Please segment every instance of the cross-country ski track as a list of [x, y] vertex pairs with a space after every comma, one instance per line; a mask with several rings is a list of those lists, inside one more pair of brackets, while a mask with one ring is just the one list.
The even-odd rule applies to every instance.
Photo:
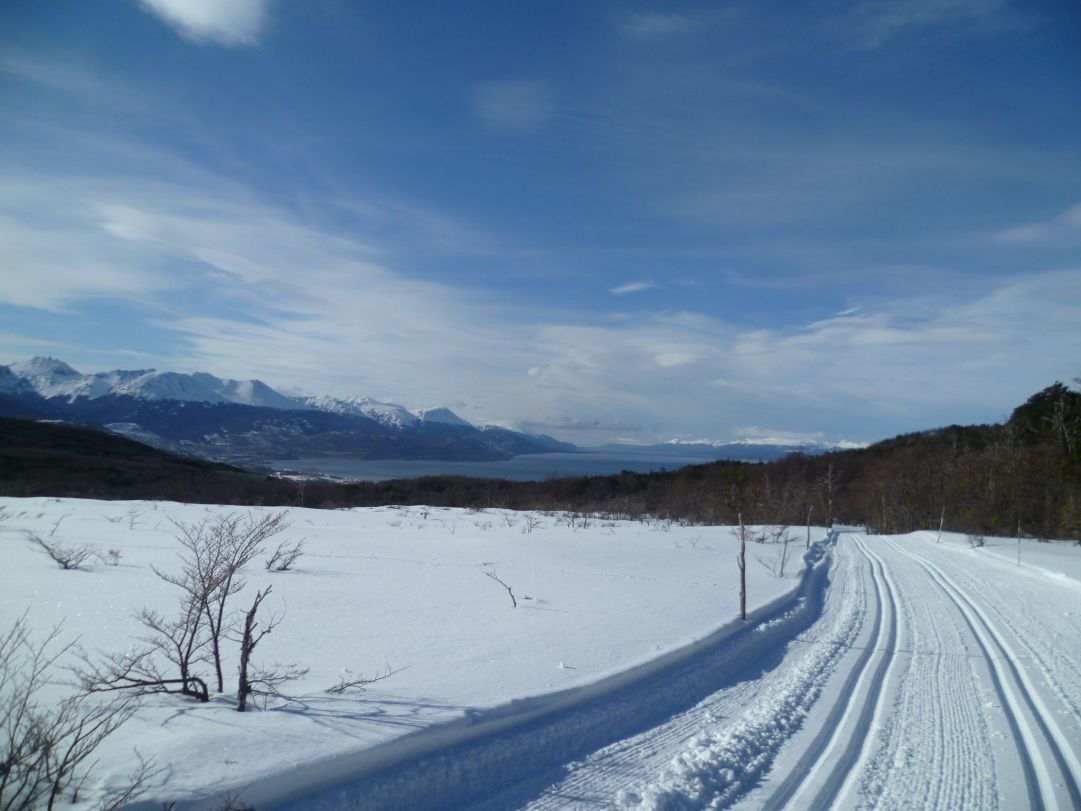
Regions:
[[562, 809], [1081, 808], [1081, 638], [1076, 619], [1081, 583], [983, 556], [955, 544], [936, 544], [933, 532], [890, 537], [840, 531], [810, 550], [798, 590], [684, 650], [594, 684], [473, 714], [467, 720], [419, 732], [301, 774], [288, 772], [254, 787], [244, 796], [259, 809]]

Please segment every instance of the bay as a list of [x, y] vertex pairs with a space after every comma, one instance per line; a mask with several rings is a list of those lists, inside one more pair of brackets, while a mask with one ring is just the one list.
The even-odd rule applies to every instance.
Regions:
[[270, 464], [276, 471], [287, 474], [303, 473], [324, 475], [347, 480], [368, 481], [447, 475], [505, 479], [515, 481], [541, 481], [554, 477], [594, 476], [614, 474], [627, 470], [640, 473], [675, 469], [692, 464], [701, 464], [710, 460], [701, 456], [679, 454], [586, 452], [519, 455], [509, 460], [473, 462], [429, 460], [377, 460], [353, 458], [307, 458], [275, 461]]

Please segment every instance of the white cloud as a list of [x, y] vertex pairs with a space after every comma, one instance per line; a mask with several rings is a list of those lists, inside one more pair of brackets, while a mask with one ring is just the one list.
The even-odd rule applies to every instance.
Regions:
[[475, 112], [486, 125], [494, 129], [527, 131], [536, 129], [545, 123], [552, 115], [553, 107], [547, 86], [541, 82], [522, 80], [482, 82], [473, 88], [473, 101]]
[[1048, 220], [1027, 223], [1002, 230], [995, 235], [995, 241], [1002, 244], [1025, 245], [1053, 245], [1069, 239], [1081, 238], [1081, 202], [1070, 207], [1060, 214]]
[[992, 20], [997, 20], [1005, 6], [1004, 0], [903, 0], [866, 0], [854, 9], [851, 17], [846, 22], [858, 48], [868, 50], [876, 49], [895, 37], [910, 31], [943, 24], [990, 24]]
[[618, 295], [622, 295], [655, 289], [659, 286], [654, 283], [638, 281], [640, 282], [632, 282], [610, 289], [609, 292]]
[[620, 34], [631, 39], [653, 39], [685, 33], [694, 29], [699, 25], [699, 21], [694, 17], [685, 14], [648, 11], [633, 11], [619, 15], [616, 19], [617, 28]]
[[[1001, 418], [1033, 391], [1081, 372], [1081, 269], [1069, 268], [1006, 281], [972, 280], [965, 300], [881, 301], [803, 324], [780, 320], [766, 329], [747, 329], [693, 312], [658, 312], [620, 319], [582, 311], [540, 315], [490, 291], [482, 297], [453, 283], [419, 280], [399, 271], [387, 247], [318, 227], [230, 185], [188, 175], [181, 184], [126, 178], [57, 180], [8, 168], [0, 182], [0, 301], [37, 310], [69, 311], [104, 297], [133, 315], [82, 355], [56, 350], [73, 364], [113, 367], [126, 359], [102, 360], [101, 346], [166, 347], [138, 364], [187, 371], [201, 369], [232, 378], [259, 377], [276, 386], [298, 385], [311, 392], [362, 394], [410, 405], [465, 401], [481, 406], [475, 421], [518, 419], [570, 432], [580, 442], [602, 441], [616, 429], [648, 439], [678, 432], [719, 436], [735, 425], [767, 425], [798, 433], [815, 432], [871, 439], [892, 432], [957, 421]], [[14, 361], [43, 333], [8, 326], [0, 347]]]
[[268, 10], [271, 0], [139, 0], [140, 4], [148, 11], [158, 16], [184, 36], [196, 42], [212, 42], [231, 46], [252, 45], [257, 42], [268, 21]]

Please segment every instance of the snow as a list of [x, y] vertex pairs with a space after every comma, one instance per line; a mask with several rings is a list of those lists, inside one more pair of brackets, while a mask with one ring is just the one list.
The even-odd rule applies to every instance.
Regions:
[[[253, 564], [236, 608], [246, 607], [256, 588], [274, 585], [268, 608], [285, 614], [284, 623], [255, 650], [257, 661], [305, 664], [311, 671], [262, 711], [235, 714], [227, 694], [203, 705], [172, 697], [152, 697], [106, 745], [86, 797], [124, 781], [135, 748], [167, 765], [138, 807], [214, 808], [232, 790], [260, 809], [488, 809], [857, 808], [1072, 808], [1081, 805], [1081, 630], [1078, 625], [1081, 548], [1023, 539], [1018, 567], [1016, 539], [992, 538], [973, 549], [964, 535], [923, 532], [893, 537], [816, 530], [809, 553], [798, 542], [785, 578], [774, 577], [776, 547], [749, 548], [750, 621], [738, 621], [734, 537], [729, 528], [581, 519], [561, 514], [392, 507], [332, 511], [291, 509], [287, 538], [308, 543], [295, 571], [272, 574]], [[6, 520], [0, 522], [0, 606], [6, 619], [27, 610], [39, 632], [62, 620], [64, 638], [81, 636], [85, 646], [120, 652], [141, 632], [131, 613], [145, 605], [167, 610], [177, 597], [149, 568], [176, 569], [175, 521], [192, 522], [234, 508], [162, 503], [0, 498]], [[118, 567], [96, 562], [88, 571], [62, 571], [25, 541], [24, 531], [122, 552]], [[323, 690], [348, 674], [374, 674], [388, 665], [398, 672], [360, 693], [330, 696]]]
[[0, 393], [19, 394], [31, 389], [45, 398], [62, 397], [72, 401], [80, 397], [94, 399], [113, 394], [148, 400], [169, 400], [218, 404], [228, 403], [286, 410], [303, 410], [314, 409], [342, 415], [362, 416], [397, 429], [413, 428], [419, 423], [435, 423], [466, 427], [473, 426], [446, 407], [429, 408], [412, 411], [401, 405], [379, 401], [365, 396], [338, 398], [330, 396], [286, 396], [258, 380], [223, 379], [204, 372], [188, 374], [153, 370], [117, 370], [84, 375], [63, 361], [49, 357], [35, 357], [27, 361], [0, 368]]
[[82, 381], [82, 375], [65, 362], [49, 357], [37, 356], [28, 361], [10, 364], [8, 368], [16, 375], [22, 378], [36, 391], [44, 397], [49, 397], [67, 394], [71, 387], [79, 385]]
[[113, 388], [113, 393], [149, 400], [170, 400], [215, 403], [231, 403], [288, 410], [305, 407], [292, 399], [278, 393], [260, 381], [223, 379], [201, 372], [190, 374], [150, 371]]
[[413, 412], [420, 421], [426, 423], [437, 423], [458, 426], [472, 427], [471, 424], [457, 415], [448, 408], [444, 407], [419, 409]]
[[397, 429], [412, 427], [420, 420], [415, 415], [403, 406], [397, 404], [381, 402], [365, 396], [358, 396], [343, 398], [337, 398], [325, 395], [295, 398], [303, 405], [319, 410], [344, 415], [360, 416], [368, 418]]
[[201, 372], [189, 374], [151, 370], [117, 370], [84, 375], [66, 363], [50, 357], [35, 357], [26, 362], [11, 364], [8, 368], [44, 398], [63, 397], [73, 401], [80, 396], [94, 399], [113, 394], [130, 396], [150, 400], [171, 400], [214, 403], [231, 403], [280, 409], [305, 409], [305, 405], [278, 393], [260, 381], [223, 379]]
[[[190, 798], [245, 786], [289, 769], [304, 771], [424, 728], [466, 718], [514, 700], [592, 684], [703, 638], [732, 619], [738, 611], [733, 536], [725, 527], [683, 527], [671, 522], [592, 521], [587, 528], [565, 516], [413, 507], [330, 511], [292, 509], [286, 539], [306, 539], [305, 553], [293, 572], [269, 573], [254, 565], [245, 573], [249, 583], [234, 607], [249, 601], [257, 588], [274, 585], [268, 608], [286, 613], [284, 623], [256, 649], [256, 660], [292, 662], [311, 668], [306, 677], [286, 687], [291, 699], [262, 712], [236, 714], [225, 697], [206, 706], [171, 697], [148, 698], [135, 718], [103, 746], [97, 786], [118, 782], [129, 772], [133, 747], [170, 767], [150, 796], [162, 800]], [[0, 573], [0, 609], [11, 620], [29, 608], [31, 625], [40, 631], [61, 622], [65, 639], [79, 637], [88, 649], [126, 651], [143, 632], [132, 613], [147, 605], [167, 612], [177, 601], [176, 589], [157, 578], [149, 567], [175, 572], [179, 565], [173, 520], [191, 523], [229, 508], [179, 504], [56, 499], [0, 499], [8, 517], [0, 526], [5, 565]], [[28, 530], [64, 544], [121, 550], [119, 566], [96, 563], [86, 571], [63, 571], [24, 539]], [[751, 605], [760, 607], [797, 587], [798, 556], [783, 580], [755, 562], [750, 567]], [[387, 665], [400, 672], [360, 694], [330, 697], [322, 691], [341, 680], [343, 671], [372, 675]], [[506, 590], [485, 575], [490, 571], [511, 586], [520, 606], [513, 608]]]

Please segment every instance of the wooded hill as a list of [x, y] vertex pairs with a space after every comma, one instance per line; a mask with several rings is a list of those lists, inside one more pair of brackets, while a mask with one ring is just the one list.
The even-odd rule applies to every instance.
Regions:
[[172, 456], [105, 433], [12, 419], [0, 419], [0, 494], [172, 500], [208, 503], [290, 505], [328, 508], [396, 504], [596, 512], [636, 517], [649, 514], [689, 522], [734, 523], [740, 513], [746, 522], [798, 525], [810, 520], [820, 525], [834, 519], [889, 533], [938, 527], [941, 518], [948, 530], [1012, 536], [1019, 529], [1028, 536], [1081, 539], [1081, 394], [1057, 382], [1016, 408], [1006, 424], [946, 427], [899, 436], [859, 450], [841, 451], [813, 457], [796, 454], [772, 463], [715, 462], [668, 472], [554, 479], [534, 483], [459, 477], [430, 477], [374, 483], [293, 482]]

